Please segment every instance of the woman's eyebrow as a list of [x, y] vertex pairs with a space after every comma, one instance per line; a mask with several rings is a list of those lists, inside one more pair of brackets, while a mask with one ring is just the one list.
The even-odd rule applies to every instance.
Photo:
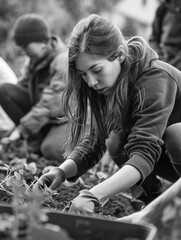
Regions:
[[[97, 63], [93, 65], [89, 68], [87, 69], [90, 70], [92, 69], [98, 65], [98, 63]], [[81, 72], [85, 72], [79, 69], [77, 69], [77, 71]]]
[[97, 66], [99, 64], [97, 63], [93, 65], [88, 69], [90, 70]]
[[[98, 63], [93, 64], [90, 68], [87, 69], [90, 70], [97, 66], [98, 65], [100, 64]], [[77, 71], [80, 72], [85, 72], [81, 70], [77, 68]]]

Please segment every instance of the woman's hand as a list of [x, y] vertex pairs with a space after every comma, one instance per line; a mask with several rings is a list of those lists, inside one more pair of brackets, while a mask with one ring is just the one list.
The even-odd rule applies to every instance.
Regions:
[[78, 212], [76, 211], [82, 212], [86, 212], [93, 213], [96, 206], [99, 206], [99, 201], [97, 197], [88, 190], [81, 190], [78, 196], [71, 201], [65, 208], [64, 210], [70, 212], [68, 213], [74, 212]]
[[65, 181], [65, 174], [63, 170], [58, 167], [53, 167], [53, 168], [49, 170], [49, 172], [41, 176], [37, 182], [36, 182], [34, 186], [34, 190], [39, 189], [43, 189], [45, 184], [46, 185], [51, 189], [54, 190], [58, 188], [61, 184], [61, 183]]

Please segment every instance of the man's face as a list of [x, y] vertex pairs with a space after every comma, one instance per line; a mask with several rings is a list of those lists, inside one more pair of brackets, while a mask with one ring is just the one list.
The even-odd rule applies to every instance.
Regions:
[[27, 47], [21, 47], [21, 49], [29, 58], [30, 56], [30, 59], [34, 60], [38, 60], [43, 58], [47, 53], [48, 52], [48, 48], [47, 43], [32, 42], [27, 45]]

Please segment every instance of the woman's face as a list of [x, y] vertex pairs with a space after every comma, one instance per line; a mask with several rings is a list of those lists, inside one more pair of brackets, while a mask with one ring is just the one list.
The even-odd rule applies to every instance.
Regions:
[[109, 94], [109, 90], [113, 87], [120, 73], [121, 69], [120, 63], [119, 62], [117, 58], [113, 61], [109, 61], [105, 58], [92, 54], [81, 53], [76, 60], [76, 68], [77, 70], [84, 80], [88, 85], [90, 87], [94, 89], [99, 93], [102, 94], [107, 95]]

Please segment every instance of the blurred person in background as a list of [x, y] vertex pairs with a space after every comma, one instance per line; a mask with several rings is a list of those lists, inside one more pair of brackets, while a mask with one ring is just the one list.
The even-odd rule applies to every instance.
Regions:
[[162, 0], [158, 8], [157, 8], [154, 20], [152, 24], [152, 32], [149, 41], [150, 46], [157, 52], [161, 60], [165, 61], [170, 64], [181, 70], [181, 0]]
[[61, 106], [62, 102], [61, 97], [66, 84], [65, 70], [67, 65], [67, 49], [60, 37], [51, 33], [51, 30], [44, 18], [38, 14], [28, 13], [18, 18], [14, 25], [12, 37], [16, 44], [24, 54], [30, 58], [25, 70], [21, 71], [25, 74], [23, 75], [16, 85], [9, 83], [2, 84], [0, 88], [0, 104], [6, 113], [14, 123], [16, 126], [8, 137], [2, 139], [3, 143], [15, 141], [21, 138], [25, 139], [27, 141], [28, 151], [34, 153], [40, 154], [48, 159], [62, 161], [64, 160], [63, 155], [63, 145], [66, 138], [67, 120]]
[[[16, 83], [18, 82], [18, 78], [16, 76], [14, 72], [7, 62], [1, 57], [0, 58], [0, 86], [5, 83], [17, 84]], [[2, 137], [10, 130], [14, 127], [14, 123], [13, 122], [8, 116], [2, 108], [0, 105], [0, 137]]]
[[[118, 27], [109, 20], [97, 15], [93, 14], [78, 23], [73, 30], [68, 43], [69, 53], [68, 84], [63, 97], [63, 104], [65, 113], [70, 119], [70, 132], [65, 153], [66, 159], [60, 166], [51, 168], [49, 172], [41, 176], [35, 185], [34, 189], [42, 188], [46, 183], [52, 190], [58, 188], [64, 180], [74, 181], [100, 161], [103, 154], [107, 149], [112, 160], [118, 165], [119, 169], [108, 178], [90, 189], [81, 190], [79, 195], [68, 204], [67, 208], [70, 212], [77, 211], [83, 211], [94, 212], [95, 208], [114, 195], [131, 189], [132, 196], [143, 201], [146, 206], [163, 192], [162, 184], [158, 176], [173, 183], [177, 181], [181, 175], [181, 116], [180, 112], [181, 98], [181, 72], [169, 64], [159, 60], [157, 54], [142, 37], [136, 36], [126, 40]], [[91, 126], [89, 134], [80, 142], [80, 137], [85, 125], [87, 112], [87, 102], [90, 102]], [[73, 99], [75, 103], [75, 109], [70, 104]], [[138, 195], [137, 187], [143, 190]]]

